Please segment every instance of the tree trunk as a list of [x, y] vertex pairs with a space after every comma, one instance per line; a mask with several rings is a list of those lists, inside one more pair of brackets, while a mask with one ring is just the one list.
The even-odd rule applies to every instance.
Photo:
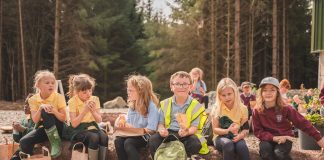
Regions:
[[215, 1], [213, 0], [211, 0], [211, 56], [212, 60], [211, 65], [211, 84], [212, 88], [216, 88], [217, 75], [216, 71], [217, 72], [216, 49], [216, 45], [215, 41], [216, 37], [216, 33], [215, 28], [216, 30], [215, 13]]
[[285, 63], [287, 62], [286, 47], [286, 9], [285, 0], [282, 0], [283, 9], [282, 10], [282, 28], [283, 30], [282, 34], [283, 32], [282, 38], [283, 50], [282, 48], [283, 54], [283, 73], [282, 77], [285, 78], [287, 78], [287, 67], [290, 67]]
[[277, 0], [273, 0], [273, 4], [272, 23], [272, 76], [278, 78], [278, 73], [277, 69], [278, 63], [277, 56], [278, 58], [278, 46], [277, 37], [278, 33], [277, 28]]
[[234, 75], [234, 81], [238, 84], [240, 84], [240, 50], [240, 16], [240, 0], [235, 0], [235, 26], [234, 41], [235, 55]]
[[26, 70], [25, 59], [24, 44], [23, 27], [22, 21], [21, 4], [21, 0], [18, 0], [19, 14], [19, 18], [20, 34], [21, 50], [21, 57], [22, 55], [21, 59], [22, 61], [23, 83], [23, 95], [24, 93], [23, 97], [27, 96], [27, 87]]
[[0, 0], [0, 89], [1, 87], [0, 92], [0, 99], [4, 98], [3, 97], [3, 88], [2, 73], [2, 44], [3, 38], [2, 40], [3, 24], [3, 2], [4, 1]]
[[229, 77], [230, 75], [229, 76], [230, 68], [230, 8], [231, 4], [230, 0], [228, 0], [228, 8], [227, 23], [227, 49], [226, 64], [226, 76]]
[[54, 45], [54, 54], [53, 69], [55, 76], [58, 77], [59, 67], [59, 37], [60, 25], [61, 9], [61, 0], [56, 0], [55, 18], [55, 28]]
[[250, 18], [251, 16], [250, 21], [250, 26], [249, 30], [250, 28], [249, 43], [249, 51], [248, 55], [249, 53], [248, 60], [248, 69], [249, 75], [248, 79], [251, 83], [252, 82], [253, 70], [253, 60], [254, 44], [254, 14], [253, 7], [252, 5]]

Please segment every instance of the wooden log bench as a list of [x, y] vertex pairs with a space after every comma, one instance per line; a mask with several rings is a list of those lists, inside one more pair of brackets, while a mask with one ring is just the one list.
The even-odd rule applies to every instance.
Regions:
[[[107, 160], [118, 160], [114, 145], [114, 138], [112, 135], [108, 135], [109, 139], [109, 144], [107, 152]], [[69, 160], [71, 157], [71, 151], [70, 147], [71, 143], [68, 141], [63, 141], [62, 155], [56, 159]], [[214, 146], [209, 146], [210, 152], [210, 154], [202, 156], [201, 157], [207, 160], [216, 160], [223, 159], [222, 154], [215, 150]], [[102, 113], [102, 118], [104, 123], [105, 122], [109, 121], [113, 125], [115, 121], [119, 114], [123, 114], [121, 113]], [[297, 150], [292, 150], [291, 155], [292, 159], [309, 159], [310, 155], [307, 154]], [[149, 150], [147, 147], [140, 150], [141, 159], [144, 160], [150, 160], [151, 158], [150, 153], [149, 155]], [[253, 160], [258, 160], [260, 159], [259, 155], [258, 150], [249, 148], [250, 155], [250, 159]], [[49, 142], [46, 142], [42, 144], [50, 149], [50, 145]], [[40, 148], [38, 148], [35, 153], [41, 153], [41, 152]]]

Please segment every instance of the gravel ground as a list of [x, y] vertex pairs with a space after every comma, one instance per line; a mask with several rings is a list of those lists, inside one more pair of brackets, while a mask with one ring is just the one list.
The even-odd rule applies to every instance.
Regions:
[[[300, 159], [302, 160], [307, 159], [312, 160], [312, 159], [316, 160], [320, 159], [324, 160], [324, 156], [322, 154], [320, 157], [320, 151], [306, 150], [300, 150], [299, 147], [299, 143], [297, 138], [293, 138], [293, 144], [292, 155], [293, 159]], [[24, 115], [23, 111], [13, 110], [0, 110], [0, 126], [6, 126], [11, 125], [13, 121], [20, 121]], [[252, 154], [251, 159], [257, 159], [258, 149], [258, 139], [253, 135], [249, 135], [246, 139], [247, 144], [249, 149]], [[12, 136], [9, 132], [9, 134], [5, 134], [1, 132], [0, 135], [0, 144], [4, 144], [5, 142], [3, 137], [4, 137], [8, 138], [9, 142], [12, 142]], [[113, 137], [109, 136], [111, 144], [109, 144], [109, 149], [113, 149]], [[113, 112], [119, 112], [120, 110], [117, 110]], [[105, 110], [105, 112], [110, 112], [106, 110]], [[122, 110], [124, 112], [125, 108], [124, 110]]]

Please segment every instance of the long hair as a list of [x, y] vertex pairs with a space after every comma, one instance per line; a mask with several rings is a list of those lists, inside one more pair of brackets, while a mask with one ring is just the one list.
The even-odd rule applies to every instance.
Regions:
[[193, 68], [189, 73], [190, 75], [195, 72], [199, 74], [199, 76], [198, 80], [203, 80], [203, 74], [204, 74], [202, 70], [203, 69], [201, 69], [197, 67]]
[[154, 104], [158, 107], [159, 105], [159, 101], [156, 95], [153, 91], [153, 87], [151, 82], [147, 77], [139, 75], [132, 75], [128, 77], [125, 84], [133, 86], [136, 90], [138, 94], [138, 98], [135, 102], [127, 100], [129, 107], [133, 108], [131, 109], [139, 108], [139, 113], [145, 116], [146, 116], [148, 112], [148, 109], [150, 101], [152, 100]]
[[95, 79], [86, 74], [80, 74], [76, 75], [70, 75], [69, 78], [69, 92], [66, 94], [70, 97], [68, 98], [72, 98], [76, 92], [83, 91], [90, 89], [94, 89], [96, 82], [95, 84]]
[[[257, 93], [255, 109], [259, 112], [263, 112], [265, 108], [264, 100], [262, 96], [262, 91], [263, 93], [264, 87], [267, 85], [262, 85], [264, 86], [260, 86], [262, 87], [258, 89]], [[277, 92], [275, 108], [277, 109], [275, 110], [280, 110], [284, 107], [288, 105], [284, 102], [284, 101], [280, 92], [279, 88], [276, 87]]]
[[57, 88], [57, 84], [56, 79], [54, 74], [48, 70], [40, 70], [36, 72], [34, 78], [34, 85], [35, 93], [39, 93], [39, 88], [37, 88], [37, 87], [41, 80], [45, 77], [49, 77], [54, 79], [55, 81], [55, 88]]
[[221, 105], [222, 107], [224, 105], [220, 98], [221, 94], [222, 91], [226, 88], [231, 88], [233, 90], [234, 94], [234, 102], [233, 106], [236, 107], [241, 107], [239, 106], [243, 105], [241, 101], [240, 96], [237, 85], [236, 84], [232, 79], [228, 78], [225, 78], [221, 79], [217, 86], [216, 91], [216, 103], [214, 107], [213, 106], [211, 114], [214, 118], [214, 116], [220, 116], [218, 115], [221, 109]]

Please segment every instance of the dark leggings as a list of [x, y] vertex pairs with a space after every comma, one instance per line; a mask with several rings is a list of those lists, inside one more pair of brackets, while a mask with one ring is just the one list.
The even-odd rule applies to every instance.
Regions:
[[266, 141], [261, 141], [259, 145], [260, 150], [259, 153], [262, 159], [271, 160], [278, 160], [276, 159], [283, 160], [290, 160], [291, 158], [289, 154], [292, 148], [292, 142], [288, 140], [286, 140], [286, 142], [282, 144], [279, 144], [275, 142], [271, 141], [272, 142]]
[[41, 117], [43, 120], [43, 127], [40, 127], [32, 131], [26, 135], [21, 138], [19, 144], [20, 142], [20, 145], [21, 151], [27, 154], [32, 154], [34, 146], [34, 145], [48, 140], [47, 133], [46, 135], [45, 129], [49, 129], [55, 125], [57, 129], [60, 136], [61, 138], [62, 136], [63, 122], [59, 121], [53, 114], [49, 114], [42, 110], [41, 113]]
[[216, 149], [219, 151], [223, 153], [223, 159], [226, 160], [231, 160], [235, 159], [236, 156], [240, 157], [240, 159], [245, 160], [249, 160], [249, 151], [247, 147], [246, 143], [244, 139], [242, 139], [235, 143], [230, 139], [220, 136], [218, 136], [215, 141]]
[[145, 147], [147, 143], [142, 136], [137, 136], [139, 137], [116, 137], [115, 142], [115, 146], [117, 154], [119, 160], [140, 160], [140, 158], [139, 149]]
[[89, 148], [95, 150], [97, 150], [99, 146], [109, 147], [108, 146], [108, 136], [101, 130], [85, 130], [87, 131], [83, 131], [77, 134], [74, 139], [75, 140], [78, 142], [82, 142]]

